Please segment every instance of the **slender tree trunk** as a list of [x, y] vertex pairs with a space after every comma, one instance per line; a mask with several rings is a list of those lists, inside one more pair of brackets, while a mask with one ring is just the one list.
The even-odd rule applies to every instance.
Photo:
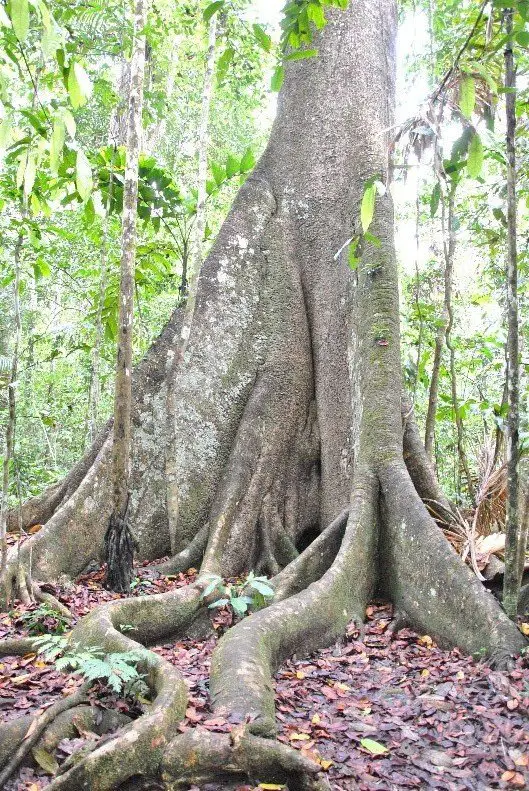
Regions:
[[[203, 259], [203, 243], [206, 224], [207, 174], [210, 112], [214, 78], [217, 13], [209, 20], [208, 42], [202, 99], [202, 103], [198, 137], [197, 207], [194, 227], [188, 258], [187, 245], [184, 241], [184, 254], [182, 278], [182, 286], [189, 284], [179, 344], [170, 363], [169, 372], [169, 381], [173, 381], [184, 356], [195, 312], [197, 286]], [[167, 445], [166, 471], [167, 481], [167, 505], [170, 530], [175, 531], [178, 518], [178, 487], [176, 483], [176, 463], [178, 438], [174, 429], [175, 425], [176, 405], [174, 388], [169, 386], [167, 392], [167, 415], [169, 427], [169, 439]]]
[[445, 331], [446, 346], [449, 352], [452, 405], [456, 430], [459, 467], [464, 472], [469, 494], [473, 502], [475, 501], [475, 492], [469, 464], [464, 445], [464, 426], [460, 413], [455, 360], [455, 350], [452, 340], [452, 331], [454, 323], [454, 314], [452, 302], [453, 270], [456, 242], [454, 208], [455, 210], [455, 187], [451, 191], [448, 206], [448, 216], [446, 216], [443, 203], [443, 235], [449, 240], [444, 242], [445, 258], [445, 305], [447, 320]]
[[516, 192], [516, 70], [513, 51], [513, 8], [505, 11], [505, 23], [507, 39], [505, 54], [505, 91], [507, 132], [506, 137], [507, 165], [507, 317], [508, 325], [507, 358], [508, 413], [507, 420], [507, 458], [508, 476], [505, 567], [503, 604], [506, 612], [512, 619], [516, 618], [521, 579], [527, 536], [519, 524], [519, 336], [518, 309], [518, 286]]
[[434, 454], [435, 429], [439, 392], [439, 384], [442, 356], [446, 338], [450, 314], [450, 306], [456, 238], [453, 226], [453, 218], [455, 199], [455, 185], [450, 185], [447, 198], [443, 195], [441, 199], [444, 264], [444, 276], [443, 309], [439, 321], [435, 340], [434, 357], [432, 368], [425, 425], [425, 450], [432, 464], [434, 461]]
[[142, 134], [142, 114], [146, 40], [143, 32], [146, 22], [146, 0], [136, 0], [134, 10], [134, 32], [130, 79], [127, 127], [127, 157], [124, 188], [119, 304], [118, 344], [115, 388], [114, 435], [112, 459], [113, 509], [105, 539], [105, 552], [108, 565], [106, 583], [113, 591], [124, 592], [129, 590], [132, 571], [133, 551], [133, 541], [128, 522], [128, 514], [131, 461], [131, 439], [133, 327], [134, 281], [137, 223], [138, 171]]
[[6, 534], [10, 471], [10, 467], [13, 457], [16, 422], [16, 391], [18, 374], [19, 356], [22, 328], [20, 298], [20, 261], [24, 235], [20, 229], [14, 248], [14, 266], [15, 276], [13, 284], [14, 313], [15, 321], [15, 335], [11, 359], [11, 368], [8, 385], [8, 418], [3, 466], [2, 487], [2, 497], [0, 507], [0, 545], [1, 549], [0, 578], [4, 583], [7, 563], [7, 539]]

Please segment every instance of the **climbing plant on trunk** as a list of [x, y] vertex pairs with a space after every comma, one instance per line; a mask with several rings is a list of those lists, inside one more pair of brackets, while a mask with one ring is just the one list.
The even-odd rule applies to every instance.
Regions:
[[[290, 789], [319, 788], [319, 765], [276, 740], [272, 675], [284, 659], [332, 643], [353, 619], [361, 629], [367, 603], [375, 592], [393, 602], [402, 621], [468, 653], [485, 652], [498, 665], [526, 644], [524, 637], [453, 551], [423, 503], [442, 499], [408, 406], [402, 410], [398, 283], [394, 251], [392, 202], [389, 192], [377, 197], [368, 237], [357, 239], [366, 182], [388, 180], [395, 79], [396, 6], [393, 0], [356, 0], [343, 9], [330, 9], [328, 25], [313, 37], [318, 56], [287, 59], [277, 115], [265, 153], [239, 193], [200, 275], [193, 324], [184, 356], [172, 381], [167, 364], [180, 340], [182, 316], [178, 310], [134, 374], [134, 451], [131, 481], [131, 518], [141, 557], [171, 556], [164, 571], [200, 566], [197, 582], [160, 596], [117, 600], [97, 609], [75, 628], [72, 640], [122, 652], [185, 633], [197, 618], [205, 619], [206, 575], [232, 576], [251, 569], [272, 576], [274, 603], [242, 620], [222, 637], [212, 657], [210, 688], [214, 714], [240, 724], [228, 734], [177, 730], [186, 708], [186, 687], [176, 668], [153, 652], [145, 664], [154, 702], [148, 712], [51, 782], [50, 791], [85, 788], [112, 789], [139, 775], [162, 778], [168, 789], [217, 780], [220, 772], [267, 782], [287, 782]], [[76, 574], [97, 553], [102, 517], [112, 509], [112, 487], [108, 479], [112, 441], [109, 427], [97, 442], [90, 462], [82, 463], [61, 491], [60, 504], [41, 531], [21, 548], [24, 563], [31, 548], [35, 577], [51, 579], [62, 573]], [[179, 438], [174, 472], [178, 495], [178, 520], [168, 522], [165, 465], [167, 386], [174, 388], [174, 430]], [[354, 255], [346, 246], [356, 235]]]

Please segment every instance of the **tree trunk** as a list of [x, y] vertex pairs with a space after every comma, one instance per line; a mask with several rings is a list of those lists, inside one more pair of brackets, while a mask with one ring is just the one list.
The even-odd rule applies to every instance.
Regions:
[[524, 525], [519, 524], [519, 350], [517, 234], [516, 161], [515, 139], [516, 133], [516, 73], [513, 50], [513, 8], [505, 11], [506, 34], [508, 38], [505, 53], [505, 91], [507, 132], [506, 137], [507, 161], [507, 229], [508, 241], [507, 264], [507, 319], [508, 323], [507, 362], [508, 413], [506, 422], [508, 483], [507, 490], [506, 543], [503, 606], [510, 618], [516, 619], [527, 539]]
[[105, 538], [105, 558], [107, 563], [106, 586], [117, 592], [127, 592], [130, 588], [132, 573], [134, 545], [128, 521], [129, 509], [132, 445], [132, 381], [133, 325], [139, 160], [142, 136], [142, 114], [146, 40], [143, 32], [146, 22], [146, 0], [135, 0], [133, 47], [130, 75], [126, 152], [127, 156], [124, 185], [119, 303], [118, 342], [115, 384], [114, 424], [112, 460], [113, 508]]
[[[349, 620], [364, 621], [366, 604], [375, 592], [387, 597], [414, 627], [467, 652], [484, 651], [498, 662], [525, 645], [524, 637], [453, 551], [418, 496], [432, 497], [431, 472], [415, 431], [407, 430], [403, 454], [398, 289], [390, 195], [378, 199], [372, 230], [381, 246], [366, 244], [355, 272], [347, 266], [347, 251], [334, 258], [357, 226], [365, 182], [375, 175], [385, 180], [393, 118], [396, 10], [393, 0], [354, 0], [345, 11], [330, 9], [328, 25], [317, 37], [318, 58], [289, 62], [268, 148], [238, 196], [201, 273], [191, 334], [174, 382], [165, 382], [166, 360], [178, 345], [180, 316], [177, 312], [136, 373], [132, 516], [142, 556], [161, 555], [171, 547], [173, 568], [203, 562], [198, 582], [165, 595], [114, 601], [96, 610], [76, 627], [74, 640], [127, 651], [135, 642], [118, 631], [120, 623], [131, 624], [134, 639], [147, 645], [184, 631], [203, 608], [201, 597], [206, 571], [227, 576], [262, 567], [274, 574], [275, 601], [226, 632], [212, 658], [210, 687], [214, 712], [242, 724], [229, 735], [177, 732], [185, 707], [185, 686], [174, 667], [152, 654], [149, 681], [155, 700], [149, 712], [52, 783], [49, 789], [114, 789], [133, 775], [162, 775], [167, 788], [175, 789], [217, 778], [221, 770], [267, 782], [288, 782], [290, 789], [318, 788], [316, 764], [275, 740], [272, 674], [286, 657], [312, 651], [339, 638]], [[102, 518], [111, 508], [111, 492], [105, 473], [109, 463], [108, 440], [74, 493], [32, 542], [35, 575], [51, 577], [62, 571], [73, 573], [93, 556]], [[169, 528], [165, 503], [164, 449], [166, 384], [175, 388], [174, 430], [179, 438], [175, 471], [178, 495], [178, 521]], [[67, 536], [76, 523], [84, 528], [73, 550]]]
[[[209, 20], [208, 37], [208, 44], [202, 96], [202, 103], [198, 137], [197, 204], [189, 259], [184, 248], [182, 279], [183, 295], [186, 299], [179, 342], [171, 361], [168, 373], [170, 383], [175, 381], [187, 347], [195, 314], [198, 281], [202, 264], [204, 237], [206, 226], [207, 174], [208, 158], [210, 110], [212, 98], [215, 58], [217, 13]], [[177, 531], [179, 507], [178, 472], [178, 447], [180, 439], [176, 429], [177, 397], [174, 386], [169, 386], [167, 390], [167, 414], [168, 434], [166, 442], [166, 458], [167, 510], [170, 534]], [[187, 289], [187, 278], [190, 284]]]
[[16, 417], [16, 389], [18, 376], [19, 354], [22, 332], [20, 298], [20, 260], [24, 236], [22, 229], [20, 229], [14, 249], [14, 266], [15, 276], [13, 286], [15, 329], [15, 336], [13, 348], [11, 355], [11, 367], [8, 385], [8, 420], [6, 430], [6, 439], [2, 470], [2, 486], [0, 508], [0, 580], [4, 580], [7, 568], [7, 556], [8, 552], [6, 532], [10, 475], [10, 467], [13, 457], [15, 437]]

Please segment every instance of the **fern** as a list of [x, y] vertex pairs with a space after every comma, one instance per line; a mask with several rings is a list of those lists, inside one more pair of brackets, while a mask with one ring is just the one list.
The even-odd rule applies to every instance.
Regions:
[[107, 653], [98, 646], [82, 648], [76, 645], [70, 645], [68, 639], [58, 636], [48, 635], [34, 640], [38, 652], [47, 660], [54, 663], [57, 670], [62, 671], [70, 671], [89, 682], [99, 681], [107, 686], [116, 694], [125, 696], [132, 695], [136, 696], [145, 695], [148, 689], [144, 681], [145, 675], [139, 672], [138, 665], [142, 662], [149, 661], [150, 655], [148, 651], [142, 648], [125, 652], [117, 652]]

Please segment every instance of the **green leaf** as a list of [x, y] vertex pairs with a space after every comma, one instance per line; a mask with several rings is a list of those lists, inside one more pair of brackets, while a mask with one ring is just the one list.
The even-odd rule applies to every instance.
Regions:
[[363, 232], [366, 233], [373, 221], [375, 209], [376, 189], [374, 183], [368, 183], [365, 189], [362, 201], [360, 215]]
[[4, 149], [9, 145], [11, 136], [11, 124], [9, 119], [5, 118], [0, 124], [0, 151]]
[[83, 201], [87, 200], [91, 193], [93, 188], [92, 171], [91, 166], [84, 152], [78, 150], [76, 160], [76, 187], [80, 196]]
[[32, 152], [28, 155], [24, 175], [24, 195], [28, 198], [33, 188], [36, 175], [37, 164], [36, 153]]
[[207, 6], [203, 13], [203, 18], [207, 23], [224, 5], [226, 0], [216, 0], [216, 1]]
[[230, 64], [234, 56], [235, 51], [233, 47], [227, 47], [219, 58], [217, 65], [217, 79], [219, 83], [222, 83], [227, 73]]
[[74, 109], [78, 109], [86, 103], [92, 92], [92, 84], [86, 71], [80, 63], [74, 62], [69, 66], [67, 85], [71, 103]]
[[84, 219], [87, 225], [92, 225], [95, 219], [96, 214], [94, 205], [91, 195], [87, 201], [85, 205], [83, 215], [84, 215]]
[[264, 597], [269, 598], [274, 597], [275, 593], [274, 589], [269, 585], [259, 580], [253, 580], [251, 583], [251, 587], [263, 595]]
[[348, 248], [348, 266], [352, 271], [356, 271], [357, 268], [360, 261], [359, 250], [359, 246], [360, 240], [358, 236], [353, 238]]
[[275, 92], [279, 92], [282, 86], [284, 81], [285, 71], [283, 66], [279, 64], [276, 68], [271, 79], [271, 90]]
[[248, 608], [248, 603], [245, 597], [236, 597], [232, 598], [230, 602], [233, 609], [239, 616], [243, 616], [247, 612]]
[[226, 173], [228, 178], [231, 178], [240, 172], [240, 165], [239, 160], [234, 157], [233, 155], [229, 155], [227, 159], [226, 166]]
[[470, 143], [468, 153], [467, 167], [468, 173], [471, 178], [478, 178], [482, 171], [484, 160], [484, 151], [481, 139], [478, 133], [475, 133]]
[[296, 61], [310, 58], [314, 57], [318, 55], [318, 49], [306, 49], [304, 50], [297, 50], [289, 54], [285, 57], [285, 61]]
[[476, 98], [475, 89], [475, 82], [473, 77], [469, 75], [465, 75], [461, 81], [460, 90], [460, 97], [459, 101], [461, 112], [465, 118], [470, 119], [474, 111]]
[[76, 123], [72, 114], [68, 110], [64, 110], [62, 115], [66, 129], [71, 138], [74, 139], [76, 132]]
[[309, 20], [312, 21], [317, 29], [321, 29], [325, 26], [326, 22], [324, 11], [322, 6], [318, 3], [310, 2], [307, 8], [307, 15]]
[[253, 152], [251, 148], [248, 148], [242, 158], [240, 164], [240, 172], [245, 173], [251, 171], [255, 165], [255, 157]]
[[388, 748], [378, 742], [368, 738], [365, 738], [360, 741], [361, 746], [372, 754], [375, 755], [382, 755], [388, 752]]
[[220, 186], [226, 178], [226, 170], [222, 166], [217, 163], [213, 162], [211, 165], [211, 170], [217, 186]]
[[521, 46], [525, 48], [529, 47], [529, 32], [524, 30], [516, 32], [515, 36], [516, 42]]
[[272, 44], [272, 39], [265, 31], [261, 25], [255, 23], [252, 26], [255, 38], [258, 43], [266, 52], [270, 52]]
[[434, 187], [430, 200], [430, 216], [433, 218], [436, 214], [439, 206], [441, 194], [441, 187], [439, 181]]
[[66, 129], [64, 121], [62, 118], [57, 118], [54, 122], [50, 145], [50, 169], [53, 175], [57, 175], [59, 165], [65, 141], [65, 133]]
[[53, 19], [51, 25], [45, 29], [41, 39], [41, 45], [42, 51], [45, 57], [52, 57], [61, 47], [63, 40], [61, 32]]
[[222, 599], [217, 600], [209, 605], [207, 609], [219, 608], [224, 606], [229, 603], [230, 600], [226, 598], [222, 598]]
[[14, 32], [19, 41], [24, 41], [29, 31], [29, 4], [28, 0], [11, 0], [10, 9], [10, 16]]

